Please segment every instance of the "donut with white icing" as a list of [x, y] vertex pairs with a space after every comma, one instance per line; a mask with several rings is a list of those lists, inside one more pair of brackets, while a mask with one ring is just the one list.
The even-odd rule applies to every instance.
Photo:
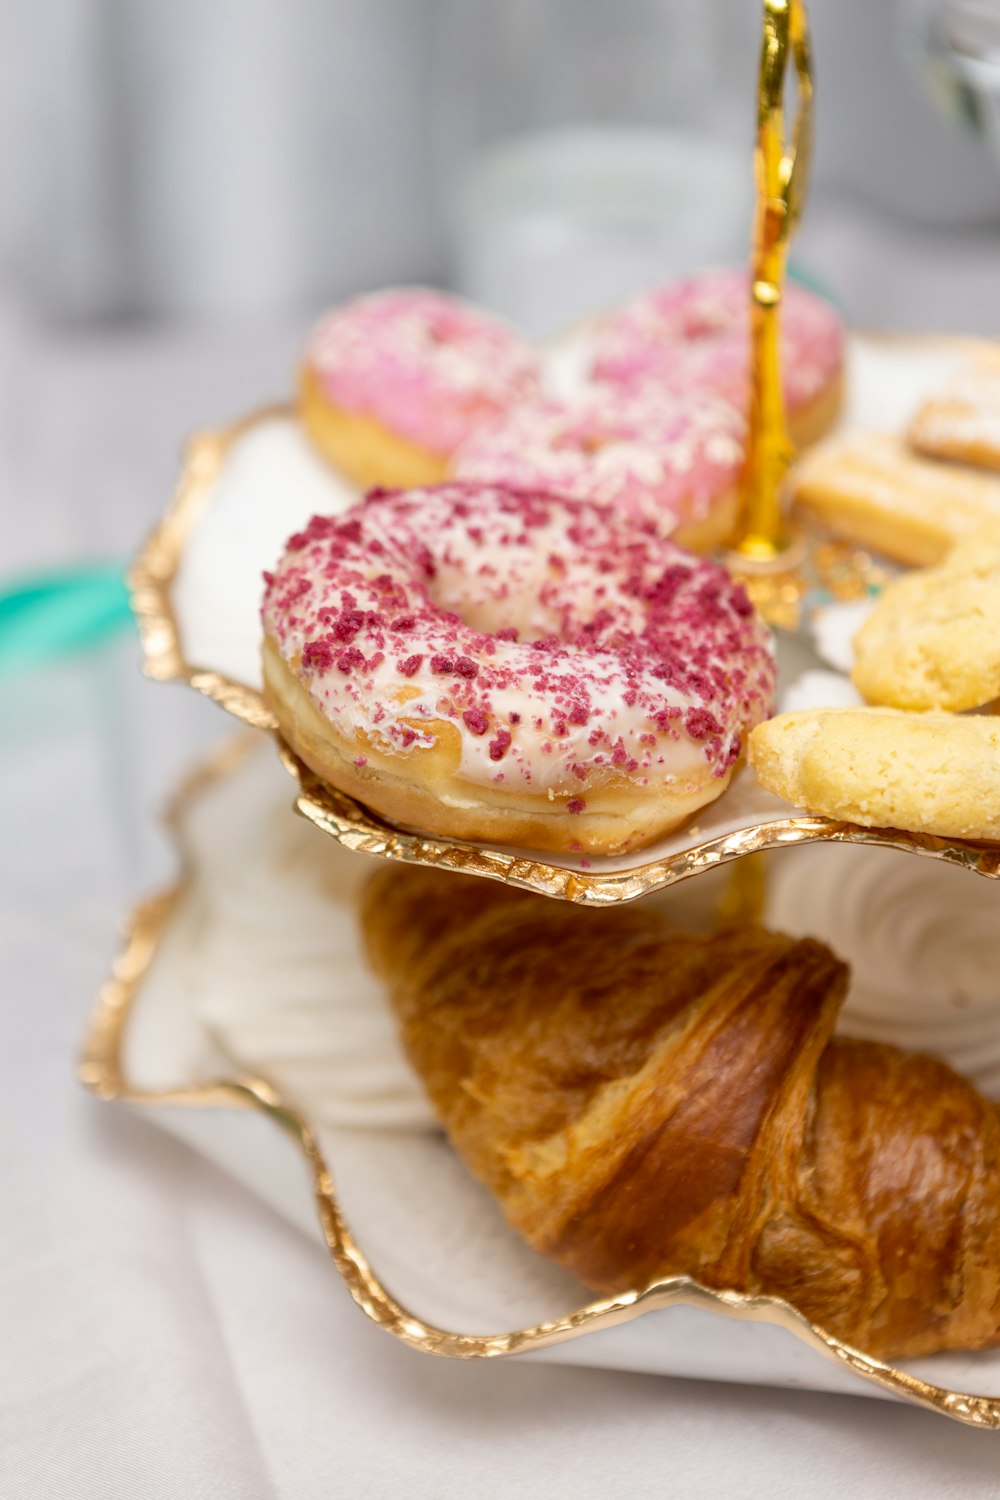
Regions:
[[732, 531], [738, 511], [740, 476], [746, 453], [746, 415], [738, 406], [708, 390], [695, 389], [681, 395], [648, 390], [634, 393], [592, 389], [572, 398], [521, 403], [492, 423], [479, 427], [457, 452], [453, 468], [455, 478], [541, 489], [595, 502], [628, 520], [651, 523], [656, 530], [699, 553], [720, 546]]
[[694, 556], [640, 524], [626, 525], [591, 504], [532, 491], [456, 482], [409, 492], [376, 492], [345, 517], [317, 517], [295, 537], [267, 582], [263, 605], [265, 691], [287, 742], [317, 774], [392, 822], [431, 834], [549, 850], [613, 853], [645, 846], [721, 794], [733, 773], [749, 729], [771, 711], [774, 677], [771, 640], [740, 586], [718, 565]]
[[300, 414], [308, 435], [336, 468], [364, 489], [377, 485], [412, 486], [444, 479], [451, 454], [478, 424], [495, 417], [515, 401], [531, 397], [539, 390], [539, 363], [530, 345], [502, 322], [447, 294], [422, 288], [396, 288], [361, 297], [329, 312], [319, 323], [308, 343], [300, 373]]
[[[716, 391], [745, 410], [749, 396], [750, 292], [748, 274], [740, 270], [699, 274], [648, 291], [623, 304], [598, 324], [591, 359], [590, 377], [618, 388], [687, 392], [693, 388]], [[828, 302], [793, 281], [784, 287], [781, 309], [781, 344], [784, 393], [791, 437], [799, 448], [818, 439], [833, 423], [841, 404], [844, 343], [843, 322]]]

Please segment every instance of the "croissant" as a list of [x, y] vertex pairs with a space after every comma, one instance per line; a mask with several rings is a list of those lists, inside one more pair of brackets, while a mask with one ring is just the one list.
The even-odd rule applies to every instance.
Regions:
[[660, 914], [637, 908], [588, 911], [477, 880], [423, 870], [387, 868], [369, 881], [362, 906], [367, 947], [392, 996], [406, 1050], [449, 1137], [473, 1173], [491, 1189], [513, 1229], [598, 1292], [611, 1294], [683, 1273], [710, 1287], [783, 1297], [826, 1331], [878, 1357], [903, 1357], [1000, 1343], [1000, 1124], [996, 1108], [946, 1065], [931, 1057], [832, 1034], [849, 978], [846, 966], [820, 943], [749, 929], [703, 938], [672, 932]]

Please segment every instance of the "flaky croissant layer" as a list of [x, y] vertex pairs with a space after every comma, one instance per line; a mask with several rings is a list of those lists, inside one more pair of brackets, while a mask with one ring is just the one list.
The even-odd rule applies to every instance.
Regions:
[[830, 1333], [877, 1356], [903, 1357], [1000, 1343], [1000, 1122], [995, 1108], [946, 1065], [930, 1057], [832, 1035], [847, 984], [847, 968], [820, 944], [753, 930], [700, 938], [673, 933], [656, 912], [635, 908], [590, 912], [481, 881], [414, 869], [387, 869], [374, 876], [365, 894], [364, 923], [371, 960], [388, 984], [407, 1051], [454, 1146], [524, 1238], [603, 1294], [638, 1288], [667, 1275], [688, 1274], [710, 1287], [781, 1296]]

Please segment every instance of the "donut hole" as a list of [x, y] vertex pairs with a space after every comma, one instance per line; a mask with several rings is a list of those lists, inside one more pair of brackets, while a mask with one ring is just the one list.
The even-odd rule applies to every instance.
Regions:
[[558, 610], [546, 604], [543, 596], [546, 585], [559, 577], [559, 562], [544, 554], [526, 554], [523, 567], [512, 575], [486, 575], [481, 571], [471, 580], [461, 563], [438, 562], [435, 576], [426, 586], [426, 595], [431, 606], [456, 616], [464, 627], [495, 637], [502, 632], [516, 632], [514, 639], [521, 644], [563, 633], [565, 619]]

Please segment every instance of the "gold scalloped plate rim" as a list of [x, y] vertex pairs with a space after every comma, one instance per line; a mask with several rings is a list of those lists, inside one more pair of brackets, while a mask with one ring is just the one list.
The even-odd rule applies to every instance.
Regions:
[[187, 662], [184, 655], [181, 634], [172, 601], [172, 589], [191, 530], [209, 500], [229, 448], [248, 431], [277, 419], [295, 417], [295, 407], [290, 403], [276, 403], [255, 410], [226, 428], [202, 430], [193, 434], [184, 447], [180, 477], [166, 511], [145, 542], [126, 575], [131, 605], [139, 630], [145, 676], [160, 681], [182, 681], [210, 699], [249, 727], [268, 730], [276, 728], [276, 720], [257, 690], [218, 671]]
[[802, 815], [748, 825], [646, 865], [604, 873], [586, 872], [533, 860], [522, 853], [441, 840], [400, 830], [375, 819], [364, 807], [317, 778], [278, 735], [279, 756], [300, 787], [294, 806], [302, 816], [347, 848], [377, 857], [488, 878], [558, 899], [595, 907], [629, 902], [748, 855], [820, 841], [863, 844], [896, 849], [953, 864], [989, 878], [1000, 878], [1000, 845], [957, 842], [929, 835], [863, 827], [818, 816]]
[[[410, 832], [387, 825], [358, 802], [314, 777], [278, 737], [282, 760], [299, 782], [296, 810], [346, 847], [377, 856], [490, 878], [581, 905], [604, 906], [638, 899], [710, 868], [767, 849], [824, 840], [879, 845], [946, 861], [989, 878], [1000, 878], [1000, 847], [892, 829], [872, 829], [817, 815], [797, 815], [750, 825], [720, 837], [695, 844], [669, 857], [614, 872], [589, 872], [533, 858], [530, 851], [508, 852]], [[171, 502], [129, 570], [128, 585], [142, 645], [145, 675], [160, 681], [183, 681], [251, 728], [276, 732], [277, 721], [258, 690], [215, 670], [186, 661], [171, 592], [190, 532], [207, 502], [230, 445], [253, 428], [278, 418], [295, 419], [296, 409], [292, 402], [279, 402], [255, 410], [229, 426], [195, 433], [186, 446], [179, 480]], [[971, 351], [996, 346], [992, 340], [931, 335], [864, 334], [865, 339], [887, 343], [943, 344]]]
[[[411, 1348], [441, 1357], [467, 1359], [505, 1357], [540, 1350], [674, 1306], [695, 1307], [737, 1320], [780, 1327], [816, 1352], [895, 1397], [980, 1429], [1000, 1429], [1000, 1399], [952, 1390], [930, 1383], [871, 1357], [833, 1337], [781, 1299], [710, 1289], [685, 1276], [664, 1278], [643, 1289], [595, 1301], [561, 1317], [518, 1330], [488, 1334], [453, 1332], [428, 1323], [404, 1306], [383, 1285], [354, 1238], [339, 1203], [331, 1169], [322, 1152], [315, 1129], [262, 1078], [240, 1075], [167, 1090], [146, 1091], [131, 1084], [122, 1061], [129, 1020], [147, 973], [191, 876], [185, 871], [176, 885], [137, 905], [129, 917], [123, 942], [95, 1004], [78, 1065], [78, 1080], [101, 1100], [146, 1105], [247, 1109], [259, 1111], [294, 1140], [309, 1168], [318, 1218], [330, 1258], [356, 1304], [369, 1319]], [[204, 787], [232, 770], [247, 752], [246, 740], [225, 745], [176, 795], [168, 821], [173, 824], [181, 807]]]

